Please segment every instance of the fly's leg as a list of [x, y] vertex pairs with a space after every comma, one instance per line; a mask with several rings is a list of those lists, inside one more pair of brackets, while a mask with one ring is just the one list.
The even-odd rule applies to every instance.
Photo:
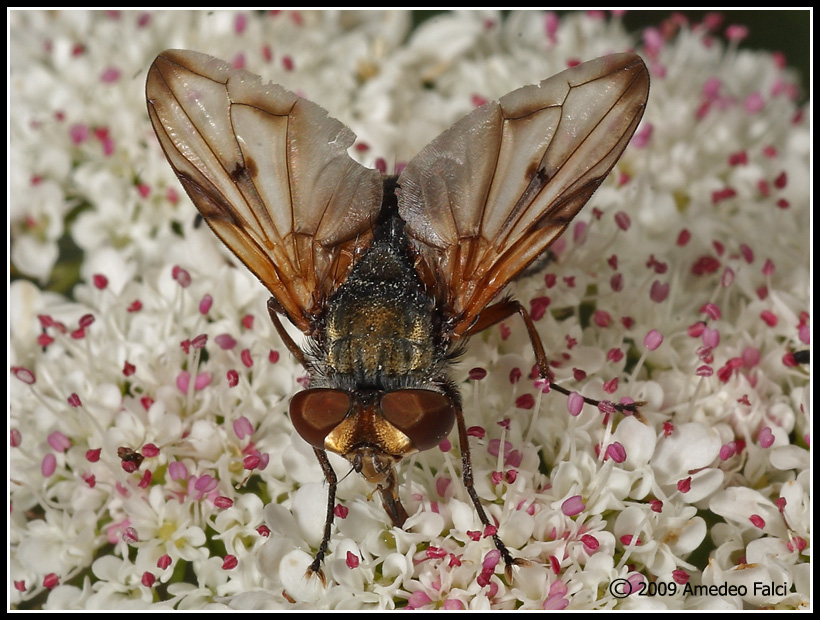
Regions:
[[[569, 397], [571, 392], [553, 381], [553, 375], [550, 369], [541, 339], [528, 312], [517, 300], [508, 298], [486, 308], [477, 318], [475, 322], [466, 332], [464, 336], [471, 336], [515, 314], [519, 314], [524, 321], [534, 352], [538, 369], [542, 378], [549, 381], [550, 389]], [[617, 404], [611, 403], [615, 411], [637, 413], [639, 407], [644, 403], [636, 402], [637, 403]], [[585, 403], [598, 408], [602, 408], [602, 402], [588, 397], [582, 397]]]
[[337, 483], [337, 477], [327, 457], [326, 453], [322, 450], [314, 448], [314, 452], [323, 470], [328, 487], [328, 499], [325, 526], [322, 540], [313, 561], [306, 571], [306, 575], [309, 577], [314, 574], [318, 576], [324, 586], [326, 583], [325, 575], [321, 569], [321, 565], [327, 552], [331, 535], [332, 526], [334, 519], [334, 512]]
[[305, 354], [288, 333], [281, 322], [278, 310], [279, 306], [277, 301], [273, 297], [268, 300], [267, 306], [270, 318], [278, 334], [288, 350], [297, 360], [303, 367], [307, 368], [307, 364]]
[[[479, 517], [485, 529], [494, 525], [490, 521], [474, 487], [468, 434], [460, 406], [456, 412], [457, 423], [462, 462], [462, 479], [465, 487]], [[512, 566], [521, 565], [529, 563], [525, 560], [514, 558], [498, 535], [494, 533], [492, 538], [505, 563], [505, 574], [509, 582], [512, 580]]]

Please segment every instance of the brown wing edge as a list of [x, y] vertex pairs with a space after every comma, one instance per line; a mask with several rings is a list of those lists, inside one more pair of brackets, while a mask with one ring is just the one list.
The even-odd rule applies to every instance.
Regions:
[[[418, 270], [435, 289], [452, 326], [451, 335], [456, 338], [464, 335], [482, 312], [510, 282], [535, 260], [556, 240], [591, 197], [617, 162], [642, 118], [648, 96], [649, 76], [643, 60], [635, 53], [625, 53], [597, 59], [567, 70], [541, 83], [540, 87], [555, 86], [564, 79], [572, 90], [574, 77], [598, 63], [605, 70], [594, 79], [607, 79], [621, 72], [627, 72], [627, 83], [619, 97], [613, 100], [612, 108], [626, 104], [627, 112], [617, 120], [619, 136], [596, 160], [585, 166], [561, 196], [548, 205], [532, 224], [512, 238], [503, 241], [474, 237], [446, 241], [448, 231], [435, 229], [432, 223], [421, 220], [418, 214], [419, 205], [413, 205], [416, 212], [408, 229], [421, 263]], [[544, 162], [530, 161], [531, 170], [518, 172], [533, 176], [517, 202], [532, 201], [561, 173], [560, 166], [573, 159], [576, 151], [571, 151], [558, 167], [547, 173]], [[466, 134], [471, 139], [475, 130], [469, 119], [473, 116], [486, 126], [488, 115], [479, 108], [443, 134], [441, 138], [461, 127], [454, 135], [461, 141]], [[503, 118], [505, 100], [514, 101], [513, 105], [520, 107], [521, 95], [533, 87], [525, 87], [502, 98], [499, 103], [486, 104], [501, 108]], [[596, 127], [592, 127], [576, 150], [580, 151]], [[430, 146], [446, 152], [446, 144], [436, 144], [438, 139]], [[502, 128], [498, 128], [499, 134], [498, 143], [503, 142]], [[424, 209], [441, 208], [436, 205], [425, 204]], [[480, 136], [475, 138], [477, 142], [491, 142]], [[515, 228], [515, 222], [509, 222], [506, 231]], [[614, 121], [605, 115], [601, 120]], [[518, 211], [518, 203], [512, 211]], [[567, 111], [562, 109], [562, 118]]]
[[[313, 321], [322, 308], [326, 297], [347, 277], [357, 256], [369, 243], [373, 221], [380, 207], [374, 187], [381, 193], [381, 177], [377, 171], [364, 168], [347, 156], [346, 149], [355, 138], [351, 131], [317, 105], [271, 84], [264, 84], [259, 77], [204, 54], [179, 50], [167, 50], [157, 57], [148, 72], [146, 95], [149, 115], [163, 151], [186, 192], [217, 236], [270, 291], [285, 314], [303, 333], [310, 333]], [[301, 132], [295, 139], [320, 145], [326, 142], [329, 156], [337, 158], [339, 177], [324, 177], [326, 204], [313, 211], [315, 220], [313, 232], [291, 228], [275, 242], [264, 233], [273, 219], [267, 210], [284, 207], [264, 203], [254, 185], [254, 175], [266, 172], [255, 170], [254, 159], [233, 158], [235, 153], [243, 153], [236, 136], [224, 131], [217, 133], [212, 140], [185, 119], [163, 111], [161, 101], [178, 97], [180, 85], [167, 83], [161, 67], [165, 63], [213, 82], [213, 88], [224, 89], [229, 111], [233, 103], [230, 80], [239, 81], [240, 103], [262, 110], [284, 107], [288, 116], [294, 108], [307, 109], [305, 116], [318, 123], [295, 123]], [[191, 137], [212, 148], [227, 147], [233, 169], [217, 166], [206, 169], [194, 149], [188, 149]], [[351, 218], [342, 226], [328, 225], [324, 215], [331, 217], [340, 212], [340, 204], [370, 205], [370, 212], [360, 214], [360, 224], [353, 223], [353, 232], [333, 237], [339, 228], [351, 230]], [[256, 222], [249, 222], [216, 185], [234, 184], [242, 196], [244, 209]], [[277, 173], [292, 175], [291, 167], [296, 165], [287, 154], [282, 163], [288, 170]], [[327, 136], [302, 135], [307, 130], [318, 125]], [[273, 89], [284, 94], [273, 100], [267, 98]], [[331, 166], [323, 166], [318, 174], [331, 170]], [[344, 191], [356, 195], [345, 201]], [[296, 214], [290, 214], [290, 222], [297, 222]], [[341, 176], [353, 166], [353, 174]], [[313, 236], [321, 233], [326, 238], [319, 240]], [[350, 208], [344, 216], [350, 218]], [[213, 159], [221, 159], [215, 152]]]

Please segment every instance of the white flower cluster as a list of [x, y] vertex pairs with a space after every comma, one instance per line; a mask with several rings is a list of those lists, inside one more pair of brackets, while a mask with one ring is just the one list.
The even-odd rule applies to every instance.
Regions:
[[[617, 16], [478, 12], [445, 13], [412, 30], [408, 12], [158, 12], [12, 11], [10, 15], [10, 227], [14, 280], [10, 289], [10, 526], [9, 593], [14, 608], [77, 609], [153, 608], [678, 609], [807, 608], [810, 604], [810, 412], [808, 367], [798, 362], [809, 343], [809, 113], [797, 105], [793, 78], [776, 55], [737, 50], [737, 29], [670, 22], [637, 40], [627, 36]], [[305, 373], [280, 342], [265, 313], [266, 291], [194, 217], [195, 213], [154, 139], [144, 106], [144, 74], [156, 54], [167, 48], [194, 48], [244, 67], [321, 104], [359, 135], [354, 154], [366, 164], [381, 158], [398, 166], [475, 105], [554, 74], [573, 62], [635, 48], [651, 67], [651, 93], [642, 125], [614, 172], [561, 240], [540, 272], [516, 282], [513, 292], [534, 318], [559, 381], [572, 395], [549, 394], [532, 374], [533, 354], [523, 323], [513, 318], [474, 338], [455, 371], [470, 429], [476, 490], [513, 556], [527, 560], [508, 581], [491, 537], [483, 530], [460, 479], [460, 456], [448, 442], [403, 463], [401, 495], [411, 517], [403, 530], [392, 527], [368, 485], [334, 457], [340, 481], [334, 531], [324, 569], [328, 585], [304, 576], [323, 534], [327, 489], [311, 448], [294, 433], [285, 412]], [[81, 255], [71, 298], [49, 292], [46, 284], [59, 279], [67, 246]], [[638, 415], [622, 415], [608, 405], [626, 398], [644, 402]], [[603, 401], [598, 409], [582, 403], [579, 394]]]

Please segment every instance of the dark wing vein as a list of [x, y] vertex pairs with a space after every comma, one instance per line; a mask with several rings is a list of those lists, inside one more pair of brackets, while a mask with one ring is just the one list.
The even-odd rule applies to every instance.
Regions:
[[567, 70], [534, 86], [524, 87], [478, 109], [444, 132], [408, 164], [400, 178], [399, 209], [415, 248], [450, 293], [444, 303], [446, 313], [455, 318], [454, 336], [462, 335], [485, 306], [516, 276], [557, 238], [608, 174], [638, 126], [648, 95], [648, 71], [636, 54], [620, 54], [594, 60]]

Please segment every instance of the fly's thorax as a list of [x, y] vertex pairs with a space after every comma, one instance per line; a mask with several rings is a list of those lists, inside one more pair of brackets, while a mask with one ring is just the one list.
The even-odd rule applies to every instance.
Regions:
[[390, 378], [424, 374], [436, 364], [440, 346], [434, 299], [425, 294], [416, 273], [399, 246], [394, 241], [384, 240], [375, 244], [354, 268], [349, 278], [328, 301], [324, 324], [323, 345], [328, 373], [348, 377], [358, 383], [369, 385], [379, 385], [384, 377]]

